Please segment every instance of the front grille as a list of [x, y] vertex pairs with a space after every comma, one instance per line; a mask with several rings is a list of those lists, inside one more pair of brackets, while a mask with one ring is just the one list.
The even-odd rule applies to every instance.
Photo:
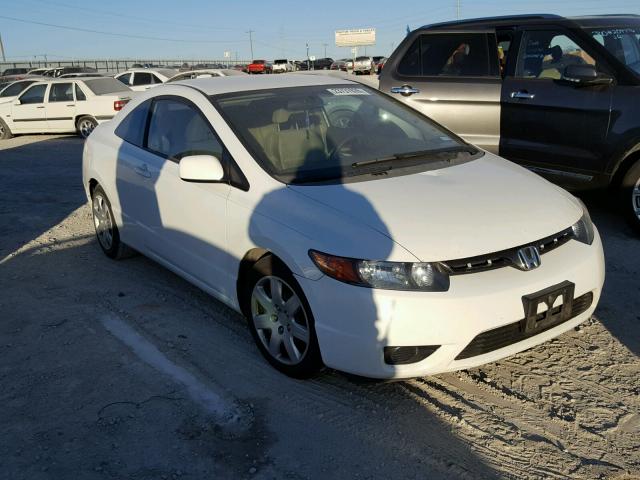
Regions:
[[533, 246], [537, 247], [541, 255], [553, 250], [568, 242], [574, 236], [572, 228], [570, 227], [561, 232], [527, 244], [493, 253], [460, 259], [452, 260], [441, 262], [450, 275], [458, 275], [470, 273], [474, 273], [491, 270], [508, 266], [515, 266], [516, 264], [519, 249], [529, 246]]
[[[456, 358], [456, 360], [464, 359], [488, 353], [495, 350], [508, 346], [544, 332], [563, 323], [561, 320], [547, 325], [543, 328], [527, 333], [523, 331], [524, 319], [516, 322], [484, 332], [475, 337]], [[573, 318], [586, 311], [591, 305], [593, 301], [593, 294], [589, 292], [573, 300], [571, 318]]]

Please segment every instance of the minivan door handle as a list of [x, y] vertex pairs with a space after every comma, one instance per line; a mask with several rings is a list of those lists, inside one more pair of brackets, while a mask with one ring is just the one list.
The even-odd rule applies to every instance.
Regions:
[[146, 178], [150, 178], [151, 174], [148, 169], [147, 164], [143, 164], [135, 167], [134, 168], [135, 173], [142, 176]]
[[531, 100], [535, 98], [535, 94], [528, 93], [527, 91], [515, 91], [510, 94], [510, 98], [516, 99]]
[[406, 84], [399, 87], [391, 87], [390, 92], [396, 94], [400, 94], [404, 96], [409, 96], [420, 92], [420, 90], [409, 85], [406, 85]]

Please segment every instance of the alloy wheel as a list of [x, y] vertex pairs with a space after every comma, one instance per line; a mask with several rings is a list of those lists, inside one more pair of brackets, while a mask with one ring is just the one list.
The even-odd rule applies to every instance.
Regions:
[[309, 348], [310, 338], [309, 320], [300, 299], [293, 289], [281, 278], [274, 276], [264, 276], [256, 284], [251, 295], [251, 315], [258, 336], [263, 345], [273, 358], [286, 365], [295, 365], [300, 363], [304, 358]]
[[92, 120], [88, 119], [83, 119], [79, 124], [79, 130], [83, 138], [87, 138], [91, 133], [94, 130], [95, 126]]
[[93, 216], [95, 228], [98, 240], [103, 248], [106, 250], [111, 250], [113, 243], [113, 226], [110, 213], [104, 196], [100, 193], [95, 193], [92, 203]]

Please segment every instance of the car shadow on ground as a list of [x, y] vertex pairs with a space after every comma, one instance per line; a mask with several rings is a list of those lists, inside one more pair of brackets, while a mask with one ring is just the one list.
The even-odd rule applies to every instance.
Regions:
[[67, 216], [87, 201], [82, 188], [80, 162], [84, 141], [77, 136], [54, 138], [47, 136], [25, 136], [0, 142], [0, 181], [2, 185], [0, 192], [0, 260], [6, 256], [61, 222]]

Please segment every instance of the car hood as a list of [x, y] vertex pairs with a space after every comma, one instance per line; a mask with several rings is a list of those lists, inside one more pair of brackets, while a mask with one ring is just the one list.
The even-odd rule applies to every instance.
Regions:
[[482, 158], [454, 166], [410, 175], [336, 185], [289, 185], [291, 189], [322, 204], [355, 223], [364, 224], [390, 238], [422, 261], [443, 261], [485, 254], [525, 244], [559, 232], [579, 220], [582, 215], [582, 208], [577, 200], [567, 192], [525, 169], [492, 154], [486, 153]]

